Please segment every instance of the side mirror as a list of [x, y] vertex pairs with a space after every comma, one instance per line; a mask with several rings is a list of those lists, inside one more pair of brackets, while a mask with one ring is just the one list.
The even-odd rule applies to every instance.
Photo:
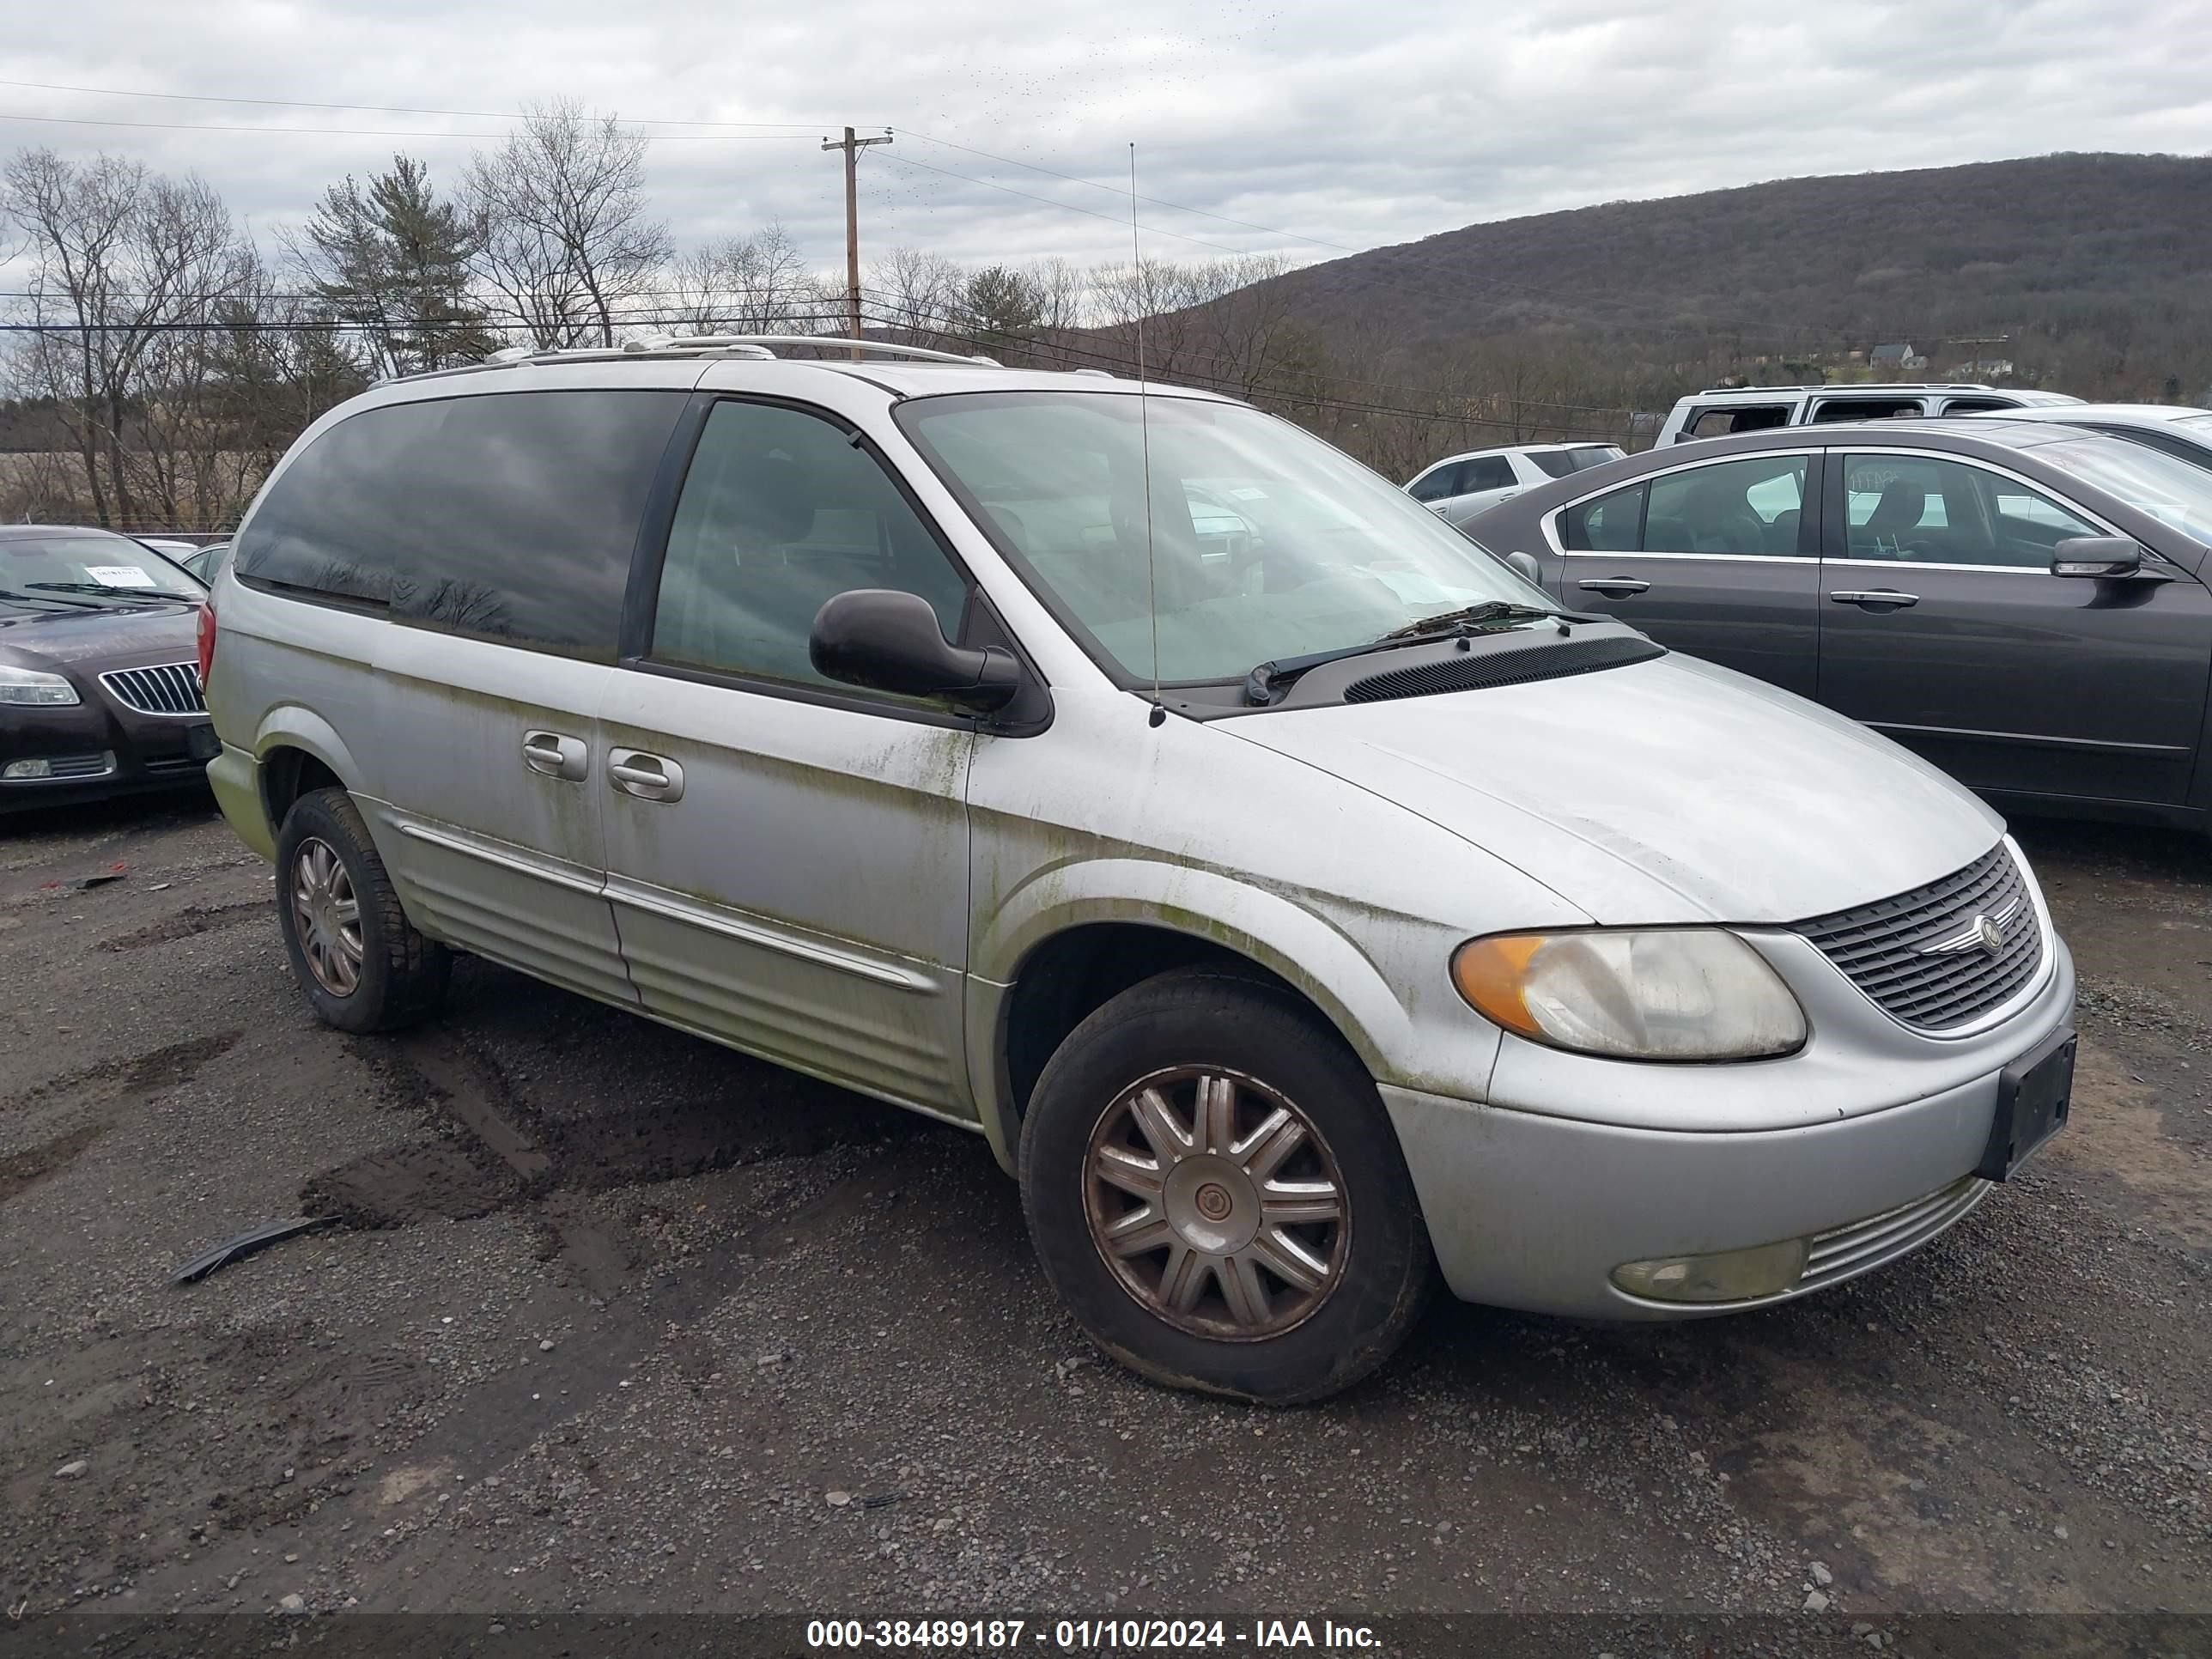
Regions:
[[2087, 537], [2063, 539], [2056, 544], [2050, 573], [2055, 576], [2077, 578], [2125, 577], [2136, 574], [2142, 568], [2142, 549], [2137, 543], [2125, 537]]
[[859, 589], [833, 596], [818, 610], [811, 630], [808, 655], [817, 671], [831, 678], [873, 690], [919, 697], [939, 698], [974, 710], [995, 710], [1011, 701], [1021, 686], [1021, 665], [1011, 653], [995, 647], [962, 648], [945, 640], [931, 605], [915, 594], [892, 590]]
[[1528, 582], [1538, 586], [1541, 586], [1541, 568], [1534, 556], [1522, 550], [1516, 550], [1505, 555], [1505, 562]]

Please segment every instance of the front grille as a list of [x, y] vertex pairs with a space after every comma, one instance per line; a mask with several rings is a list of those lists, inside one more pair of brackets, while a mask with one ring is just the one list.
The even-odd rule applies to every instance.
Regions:
[[1971, 1176], [1890, 1211], [1817, 1234], [1810, 1241], [1807, 1263], [1798, 1287], [1810, 1288], [1845, 1279], [1906, 1252], [1949, 1227], [1978, 1204], [1990, 1190], [1992, 1183]]
[[163, 715], [198, 715], [206, 713], [196, 664], [188, 662], [106, 672], [99, 678], [116, 701], [139, 713]]
[[[1812, 941], [1877, 1005], [1905, 1025], [1939, 1032], [1962, 1025], [2003, 1003], [2031, 980], [2044, 961], [2041, 923], [2019, 866], [2002, 842], [1982, 859], [1951, 876], [1886, 900], [1793, 925], [1794, 930]], [[1958, 943], [1982, 915], [2003, 923], [2002, 942], [1994, 955], [1979, 943]]]
[[1466, 653], [1419, 665], [1375, 673], [1352, 682], [1342, 693], [1346, 703], [1358, 703], [1528, 683], [1598, 671], [1666, 655], [1665, 648], [1641, 636], [1613, 636], [1522, 647], [1516, 650]]

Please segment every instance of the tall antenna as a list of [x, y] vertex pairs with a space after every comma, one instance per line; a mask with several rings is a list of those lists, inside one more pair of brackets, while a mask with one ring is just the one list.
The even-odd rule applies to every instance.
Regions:
[[1149, 285], [1143, 274], [1139, 233], [1136, 147], [1133, 140], [1129, 145], [1130, 210], [1133, 273], [1137, 283], [1139, 308], [1136, 321], [1136, 360], [1140, 418], [1140, 444], [1147, 562], [1147, 588], [1152, 650], [1152, 704], [1147, 723], [1156, 727], [1164, 723], [1165, 717], [1161, 686], [1153, 506], [1149, 460], [1148, 393], [1144, 343], [1144, 319], [1150, 296]]

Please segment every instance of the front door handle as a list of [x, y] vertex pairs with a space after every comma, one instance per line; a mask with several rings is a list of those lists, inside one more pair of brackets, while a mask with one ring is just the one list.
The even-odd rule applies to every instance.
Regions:
[[588, 751], [586, 743], [574, 737], [543, 730], [530, 730], [525, 732], [521, 751], [526, 765], [543, 775], [567, 781], [580, 781], [586, 775]]
[[1867, 591], [1849, 590], [1831, 592], [1827, 596], [1831, 601], [1854, 605], [1870, 609], [1892, 609], [1910, 607], [1918, 603], [1918, 595], [1885, 589]]
[[609, 775], [615, 787], [640, 799], [669, 803], [681, 799], [684, 789], [683, 768], [676, 762], [643, 751], [617, 747], [609, 751]]
[[1630, 596], [1648, 591], [1651, 585], [1648, 580], [1627, 577], [1584, 579], [1576, 584], [1580, 589], [1597, 592], [1610, 597], [1619, 598]]

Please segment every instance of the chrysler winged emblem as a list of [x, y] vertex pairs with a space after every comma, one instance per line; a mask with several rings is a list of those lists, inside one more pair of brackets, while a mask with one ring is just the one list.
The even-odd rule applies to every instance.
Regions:
[[1964, 919], [1955, 929], [1920, 948], [1923, 954], [1952, 954], [1978, 948], [1992, 959], [2000, 955], [2022, 908], [2023, 899], [2016, 895], [1995, 912], [1977, 912]]

